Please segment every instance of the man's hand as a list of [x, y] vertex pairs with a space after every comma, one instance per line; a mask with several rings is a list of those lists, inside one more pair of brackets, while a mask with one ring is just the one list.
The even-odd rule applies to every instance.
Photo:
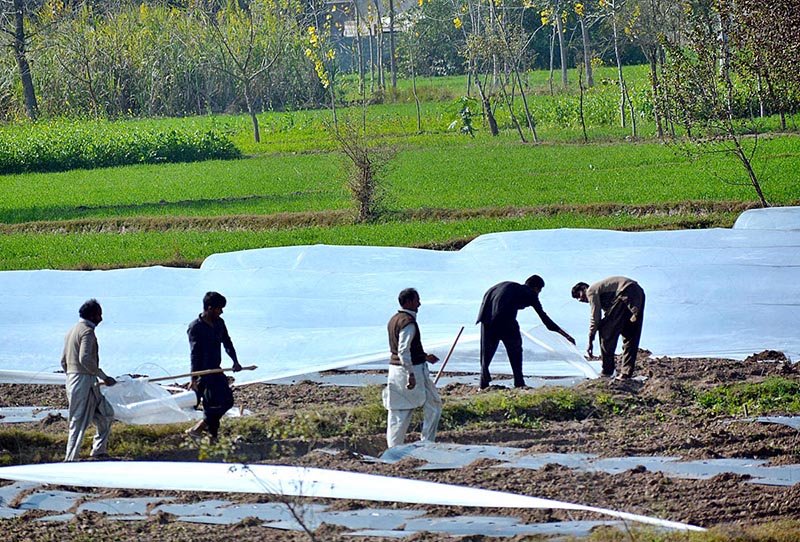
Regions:
[[415, 375], [413, 372], [409, 372], [407, 384], [407, 389], [411, 390], [415, 388], [416, 386], [416, 380]]
[[588, 342], [587, 354], [590, 361], [593, 357], [593, 347], [594, 335], [590, 334]]
[[106, 377], [103, 381], [107, 386], [112, 386], [116, 384], [116, 380], [113, 377], [107, 376]]
[[237, 361], [236, 363], [235, 361], [232, 368], [234, 372], [238, 372], [242, 370], [243, 369], [239, 362]]
[[432, 354], [427, 354], [426, 357], [427, 362], [431, 363], [435, 363], [439, 361], [439, 358], [436, 356]]

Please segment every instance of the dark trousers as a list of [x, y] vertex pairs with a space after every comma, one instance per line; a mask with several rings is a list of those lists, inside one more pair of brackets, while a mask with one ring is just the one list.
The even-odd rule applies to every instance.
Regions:
[[[623, 336], [623, 348], [621, 364], [619, 372], [621, 376], [631, 377], [635, 368], [635, 364], [641, 336], [645, 302], [645, 294], [641, 287], [634, 284], [624, 290], [604, 316], [599, 327], [600, 346], [602, 359], [602, 372], [607, 375], [611, 375], [615, 369], [615, 352], [619, 337]], [[638, 309], [637, 321], [631, 323], [632, 308]]]
[[522, 341], [518, 322], [514, 320], [508, 322], [496, 322], [490, 325], [482, 323], [481, 328], [480, 358], [481, 368], [480, 387], [485, 388], [490, 384], [491, 378], [489, 366], [496, 352], [500, 342], [502, 341], [506, 349], [514, 377], [514, 387], [521, 387], [525, 385], [522, 370], [522, 362], [523, 358]]
[[202, 399], [204, 414], [204, 418], [209, 434], [216, 439], [219, 430], [221, 417], [233, 406], [233, 394], [228, 383], [227, 377], [222, 372], [213, 374], [201, 376], [198, 385], [198, 393]]

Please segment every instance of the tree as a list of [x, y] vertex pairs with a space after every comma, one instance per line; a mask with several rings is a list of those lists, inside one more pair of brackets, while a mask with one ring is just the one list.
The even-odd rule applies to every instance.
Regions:
[[0, 31], [7, 36], [6, 43], [13, 53], [16, 63], [22, 87], [25, 110], [29, 119], [36, 120], [39, 115], [39, 109], [30, 64], [28, 60], [28, 44], [30, 37], [26, 25], [26, 17], [28, 13], [28, 6], [25, 0], [0, 0]]
[[[797, 68], [797, 60], [800, 54], [800, 11], [795, 0], [778, 0], [767, 3], [754, 0], [740, 0], [733, 6], [736, 11], [732, 15], [738, 23], [732, 29], [731, 41], [748, 54], [744, 58], [750, 60], [742, 67], [758, 79], [761, 113], [776, 112], [780, 115], [782, 129], [786, 129], [786, 113], [797, 108], [800, 97], [800, 72]], [[767, 100], [766, 111], [764, 105]]]
[[679, 43], [685, 28], [682, 9], [682, 3], [671, 0], [637, 0], [632, 8], [626, 31], [635, 44], [639, 46], [649, 63], [651, 84], [653, 95], [654, 113], [658, 137], [665, 137], [665, 119], [660, 108], [664, 98], [661, 86], [661, 75], [664, 56], [663, 43], [665, 39], [673, 43]]
[[254, 86], [257, 80], [274, 65], [286, 48], [289, 34], [296, 31], [290, 12], [291, 4], [275, 0], [251, 0], [246, 6], [234, 1], [221, 6], [214, 0], [208, 0], [201, 12], [203, 19], [208, 26], [213, 42], [216, 46], [215, 54], [208, 56], [213, 68], [238, 81], [241, 86], [247, 110], [252, 122], [255, 143], [260, 142], [260, 131], [254, 99]]
[[628, 95], [628, 91], [622, 68], [622, 60], [620, 52], [620, 27], [625, 13], [625, 9], [630, 4], [625, 0], [598, 0], [598, 7], [605, 20], [610, 23], [611, 31], [611, 36], [614, 54], [614, 58], [618, 76], [618, 83], [620, 91], [620, 103], [619, 107], [620, 115], [620, 123], [622, 127], [626, 127], [626, 105], [630, 107], [631, 129], [633, 137], [637, 137], [636, 121], [632, 104]]
[[336, 106], [335, 81], [337, 73], [336, 67], [335, 52], [331, 44], [331, 17], [323, 1], [309, 3], [310, 12], [307, 26], [307, 39], [309, 44], [305, 52], [307, 57], [313, 62], [315, 70], [320, 82], [327, 92], [329, 97], [334, 127], [338, 126]]
[[752, 162], [758, 150], [759, 128], [750, 109], [757, 98], [758, 88], [755, 80], [743, 69], [747, 64], [747, 51], [737, 48], [729, 38], [736, 32], [735, 0], [692, 0], [685, 3], [685, 12], [689, 19], [689, 30], [677, 41], [664, 40], [667, 55], [663, 83], [665, 92], [662, 96], [663, 109], [686, 130], [686, 140], [677, 141], [688, 154], [695, 156], [708, 152], [725, 153], [734, 157], [741, 165], [762, 206], [769, 206]]
[[[456, 15], [453, 19], [454, 26], [463, 32], [465, 46], [463, 52], [470, 76], [470, 80], [474, 81], [478, 90], [481, 100], [482, 109], [492, 136], [499, 136], [499, 129], [492, 108], [490, 99], [480, 78], [480, 65], [483, 61], [484, 52], [483, 41], [484, 24], [480, 2], [469, 2], [463, 7], [457, 4], [455, 0], [451, 0], [456, 11]], [[465, 12], [468, 18], [464, 20], [461, 16]]]

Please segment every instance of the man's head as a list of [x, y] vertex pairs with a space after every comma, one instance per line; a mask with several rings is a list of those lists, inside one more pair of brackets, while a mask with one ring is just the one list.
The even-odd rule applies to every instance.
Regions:
[[102, 321], [102, 309], [99, 303], [96, 299], [92, 298], [83, 303], [79, 310], [79, 316], [83, 319], [91, 322], [97, 325]]
[[532, 275], [525, 280], [525, 285], [533, 289], [538, 293], [544, 288], [545, 284], [543, 279], [538, 275]]
[[586, 293], [589, 286], [586, 282], [577, 282], [572, 288], [571, 293], [572, 297], [580, 302], [588, 303], [588, 299]]
[[226, 305], [227, 302], [225, 297], [221, 294], [215, 291], [211, 291], [206, 293], [203, 299], [203, 308], [205, 313], [212, 317], [212, 319], [218, 318], [223, 313], [223, 309]]
[[406, 288], [401, 291], [398, 296], [398, 301], [401, 307], [407, 310], [417, 311], [420, 305], [421, 305], [419, 295], [416, 289], [412, 288]]

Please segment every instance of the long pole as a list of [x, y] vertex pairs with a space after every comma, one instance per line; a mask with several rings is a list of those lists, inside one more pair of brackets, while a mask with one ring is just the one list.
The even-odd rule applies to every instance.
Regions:
[[464, 329], [462, 325], [451, 347], [444, 360], [434, 381], [435, 386], [438, 382], [449, 359], [454, 350], [455, 347]]
[[[224, 369], [220, 368], [218, 369], [212, 369], [197, 371], [176, 375], [153, 378], [144, 378], [149, 382], [154, 382], [163, 381], [187, 377], [201, 376], [211, 374], [233, 371], [233, 368]], [[240, 370], [255, 370], [258, 366], [253, 365], [244, 367]], [[106, 385], [101, 380], [97, 385]]]

